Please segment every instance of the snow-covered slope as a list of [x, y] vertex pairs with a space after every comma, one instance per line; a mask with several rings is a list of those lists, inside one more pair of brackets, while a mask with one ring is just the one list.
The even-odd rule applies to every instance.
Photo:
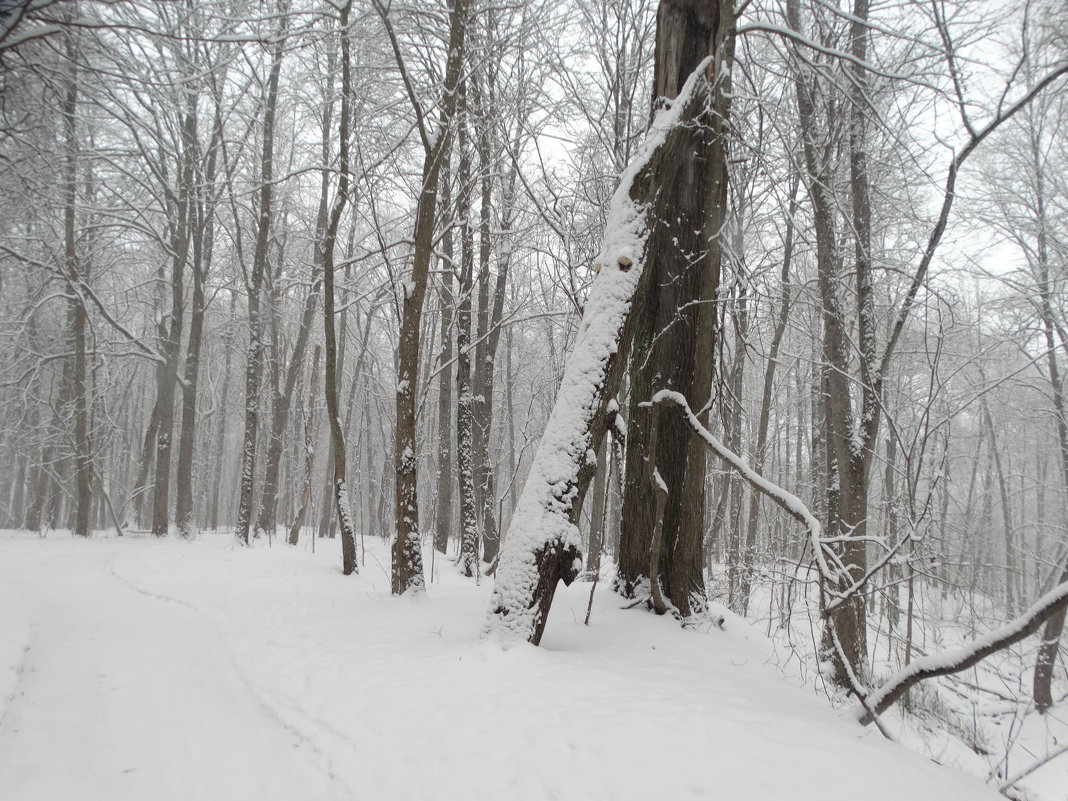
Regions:
[[1001, 797], [979, 782], [890, 743], [787, 680], [767, 660], [767, 646], [740, 624], [707, 633], [685, 632], [642, 611], [620, 611], [616, 597], [599, 589], [589, 629], [583, 625], [590, 584], [560, 590], [541, 649], [521, 645], [506, 649], [478, 638], [491, 581], [476, 587], [440, 560], [427, 597], [390, 598], [386, 550], [369, 540], [362, 575], [344, 578], [334, 549], [233, 548], [225, 536], [186, 542], [3, 535], [0, 546], [0, 796], [21, 801], [79, 798], [85, 801], [396, 799], [725, 799], [977, 801]]

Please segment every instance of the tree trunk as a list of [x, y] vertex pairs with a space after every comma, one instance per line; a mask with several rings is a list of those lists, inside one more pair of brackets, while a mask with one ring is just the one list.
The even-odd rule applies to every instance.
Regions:
[[[453, 275], [455, 271], [453, 234], [451, 228], [443, 233], [442, 248], [440, 301], [442, 311], [441, 334], [441, 349], [439, 361], [438, 424], [438, 457], [437, 461], [434, 548], [441, 553], [446, 553], [452, 528], [453, 514], [453, 411], [452, 404], [454, 383], [452, 370], [454, 325], [453, 312]], [[442, 207], [448, 209], [451, 205], [451, 182], [446, 164], [442, 181]]]
[[235, 317], [236, 295], [231, 293], [230, 310], [226, 332], [223, 337], [224, 366], [223, 371], [223, 382], [217, 402], [216, 414], [218, 418], [215, 439], [215, 464], [211, 490], [210, 518], [210, 528], [214, 531], [218, 529], [219, 517], [219, 500], [221, 488], [226, 434], [226, 422], [231, 372], [232, 345], [234, 340], [233, 325]]
[[[629, 597], [646, 578], [657, 494], [642, 466], [648, 449], [649, 412], [643, 405], [658, 389], [671, 388], [694, 400], [703, 420], [707, 420], [706, 400], [710, 399], [716, 328], [715, 296], [718, 289], [722, 246], [719, 234], [726, 216], [726, 126], [734, 32], [733, 3], [680, 2], [662, 2], [659, 7], [653, 96], [658, 104], [676, 97], [687, 77], [707, 55], [716, 57], [716, 84], [701, 123], [693, 128], [677, 153], [681, 162], [665, 179], [660, 217], [673, 223], [655, 228], [656, 245], [649, 248], [650, 289], [635, 308], [634, 338], [630, 360], [630, 402], [626, 448], [626, 485], [624, 493], [617, 588]], [[683, 619], [704, 608], [703, 541], [705, 453], [675, 416], [661, 422], [656, 459], [671, 502], [665, 510], [660, 570], [666, 596]]]
[[75, 487], [76, 506], [73, 533], [86, 537], [90, 535], [92, 494], [91, 486], [92, 468], [89, 423], [89, 404], [87, 392], [87, 315], [78, 284], [88, 277], [79, 275], [79, 261], [77, 249], [77, 194], [78, 146], [76, 119], [78, 99], [77, 64], [73, 34], [68, 34], [67, 41], [70, 73], [63, 102], [63, 115], [65, 146], [64, 173], [64, 257], [70, 296], [68, 318], [74, 354], [71, 391], [74, 407]]
[[339, 183], [324, 238], [320, 244], [323, 267], [324, 304], [325, 376], [325, 392], [331, 436], [333, 459], [333, 485], [336, 513], [341, 535], [343, 575], [349, 575], [358, 571], [356, 559], [355, 534], [348, 488], [346, 480], [347, 457], [338, 401], [337, 340], [335, 325], [334, 251], [340, 220], [346, 204], [349, 188], [349, 159], [351, 72], [348, 18], [351, 5], [351, 0], [341, 8], [340, 21], [342, 81], [339, 132]]
[[[1068, 492], [1068, 420], [1066, 416], [1063, 390], [1056, 350], [1053, 298], [1050, 274], [1044, 185], [1038, 143], [1032, 140], [1031, 152], [1036, 183], [1037, 261], [1037, 274], [1041, 316], [1047, 350], [1047, 366], [1056, 424], [1062, 480]], [[1067, 611], [1062, 604], [1047, 621], [1042, 633], [1042, 642], [1036, 660], [1033, 684], [1033, 694], [1036, 707], [1042, 713], [1052, 706], [1052, 678]], [[1061, 583], [1068, 581], [1068, 559], [1067, 557], [1060, 578]]]
[[[780, 283], [782, 296], [765, 367], [762, 396], [757, 428], [757, 436], [753, 456], [753, 467], [756, 472], [763, 473], [767, 454], [767, 444], [775, 376], [781, 344], [789, 318], [790, 308], [790, 296], [789, 277], [793, 254], [794, 220], [797, 209], [797, 193], [800, 179], [795, 176], [791, 188], [783, 261]], [[751, 495], [742, 559], [743, 563], [738, 602], [738, 607], [744, 617], [747, 611], [752, 584], [752, 575], [757, 539], [757, 531], [760, 507], [758, 494], [754, 491]]]
[[464, 48], [469, 0], [455, 0], [450, 12], [450, 34], [447, 62], [437, 131], [432, 138], [425, 131], [426, 120], [413, 97], [413, 104], [424, 139], [425, 152], [420, 196], [417, 202], [411, 277], [405, 284], [398, 349], [398, 371], [394, 449], [396, 537], [392, 549], [391, 581], [393, 593], [399, 595], [411, 590], [417, 592], [426, 589], [421, 550], [417, 482], [416, 406], [422, 313], [433, 250], [433, 237], [440, 175], [447, 150], [451, 141]]
[[260, 394], [263, 366], [263, 324], [261, 318], [261, 293], [268, 267], [268, 248], [270, 243], [273, 193], [274, 132], [280, 71], [285, 49], [285, 41], [288, 19], [283, 14], [272, 54], [264, 106], [257, 229], [257, 236], [251, 274], [247, 282], [249, 323], [250, 335], [246, 368], [245, 427], [240, 478], [240, 499], [235, 537], [243, 544], [248, 545], [253, 502], [256, 456], [260, 418]]
[[[216, 154], [222, 138], [221, 110], [217, 107], [205, 167], [198, 187], [195, 191], [192, 271], [193, 275], [193, 288], [182, 400], [182, 426], [180, 434], [177, 471], [176, 523], [179, 534], [184, 537], [191, 537], [195, 530], [195, 510], [193, 486], [197, 414], [197, 402], [206, 300], [204, 286], [212, 262], [214, 243], [214, 202], [210, 195], [216, 176]], [[203, 186], [207, 188], [207, 200]], [[220, 448], [219, 461], [222, 456]]]
[[459, 565], [465, 576], [472, 577], [478, 573], [479, 538], [475, 481], [476, 462], [474, 420], [475, 401], [472, 383], [471, 352], [474, 243], [473, 231], [470, 221], [471, 207], [469, 186], [472, 182], [465, 102], [465, 85], [461, 84], [459, 92], [462, 118], [458, 123], [458, 143], [459, 159], [457, 212], [461, 221], [461, 261], [457, 315], [457, 365], [456, 369], [457, 421], [457, 452], [460, 511], [460, 543]]
[[[577, 338], [565, 368], [564, 377], [505, 539], [484, 634], [539, 644], [558, 581], [572, 582], [582, 565], [577, 523], [610, 415], [609, 402], [619, 388], [625, 364], [621, 354], [629, 345], [646, 296], [659, 278], [658, 260], [675, 250], [675, 236], [694, 236], [662, 221], [678, 219], [676, 200], [695, 188], [691, 162], [698, 136], [719, 124], [710, 118], [712, 108], [725, 109], [726, 85], [710, 83], [710, 75], [721, 81], [729, 74], [729, 47], [715, 50], [715, 57], [693, 59], [692, 73], [671, 108], [658, 114], [644, 148], [623, 176], [612, 202], [599, 260], [601, 267], [589, 295]], [[724, 3], [716, 41], [732, 42], [734, 23], [732, 5]], [[696, 252], [703, 252], [717, 227], [705, 229], [711, 215], [701, 214]], [[722, 197], [721, 187], [711, 186], [712, 197]], [[709, 38], [702, 55], [714, 47]], [[695, 567], [684, 559], [683, 570]]]
[[314, 351], [309, 379], [310, 385], [307, 406], [303, 417], [304, 433], [304, 449], [305, 459], [303, 487], [300, 496], [300, 503], [288, 535], [288, 543], [294, 546], [298, 544], [300, 531], [303, 525], [308, 508], [311, 502], [311, 482], [314, 463], [314, 450], [315, 432], [317, 428], [315, 415], [321, 358], [321, 347], [317, 344]]

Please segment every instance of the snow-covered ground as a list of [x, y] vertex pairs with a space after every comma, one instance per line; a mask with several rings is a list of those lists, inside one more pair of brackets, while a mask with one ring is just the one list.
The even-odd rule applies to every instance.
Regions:
[[781, 675], [767, 640], [734, 618], [725, 631], [687, 632], [639, 610], [623, 611], [608, 589], [597, 590], [590, 627], [582, 625], [591, 585], [579, 583], [559, 592], [541, 649], [479, 640], [491, 582], [461, 579], [440, 559], [426, 598], [390, 598], [386, 549], [369, 539], [361, 576], [344, 578], [332, 542], [315, 553], [283, 546], [235, 549], [228, 538], [207, 536], [195, 542], [0, 534], [0, 797], [14, 801], [87, 801], [397, 799], [666, 799], [699, 798], [846, 801], [977, 801], [1002, 797], [979, 781], [890, 742]]

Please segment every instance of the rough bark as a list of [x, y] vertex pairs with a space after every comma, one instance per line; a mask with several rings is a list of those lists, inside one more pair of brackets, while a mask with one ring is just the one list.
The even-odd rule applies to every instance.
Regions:
[[[716, 58], [715, 87], [676, 153], [681, 162], [662, 178], [658, 217], [672, 223], [653, 228], [649, 249], [650, 288], [635, 309], [634, 339], [630, 359], [631, 394], [626, 445], [627, 483], [624, 494], [617, 588], [629, 597], [646, 578], [657, 496], [652, 484], [643, 478], [642, 464], [648, 449], [649, 411], [642, 406], [657, 389], [672, 388], [692, 399], [705, 420], [711, 388], [715, 343], [716, 317], [714, 300], [718, 287], [722, 247], [719, 235], [724, 219], [726, 195], [726, 122], [729, 111], [729, 80], [733, 51], [734, 11], [732, 2], [708, 3], [663, 1], [659, 6], [653, 95], [659, 104], [676, 97], [686, 77], [710, 54]], [[705, 456], [676, 418], [661, 422], [656, 459], [672, 502], [665, 510], [660, 569], [667, 597], [682, 618], [700, 610], [704, 602], [703, 568]]]
[[[690, 185], [687, 164], [697, 120], [706, 120], [714, 92], [708, 74], [722, 75], [721, 63], [709, 57], [698, 63], [673, 107], [658, 114], [642, 151], [625, 173], [614, 196], [598, 262], [601, 266], [589, 295], [575, 345], [567, 361], [562, 383], [504, 540], [484, 635], [539, 644], [558, 581], [572, 582], [582, 567], [578, 523], [584, 497], [595, 470], [595, 460], [610, 418], [610, 402], [620, 386], [625, 364], [621, 354], [629, 345], [638, 315], [633, 311], [649, 290], [656, 270], [647, 267], [670, 242], [673, 231], [662, 222], [675, 217], [673, 202], [680, 188]], [[728, 28], [732, 29], [733, 19], [727, 15]]]
[[457, 102], [457, 89], [464, 57], [465, 34], [468, 21], [469, 0], [455, 0], [450, 12], [450, 35], [444, 85], [435, 135], [431, 139], [425, 128], [425, 120], [413, 96], [413, 104], [424, 139], [424, 157], [421, 189], [416, 210], [411, 278], [405, 282], [398, 349], [398, 372], [394, 447], [396, 536], [392, 549], [391, 581], [393, 594], [424, 590], [425, 586], [421, 549], [417, 482], [416, 403], [422, 314], [433, 250], [433, 239], [439, 182], [445, 154], [451, 141]]

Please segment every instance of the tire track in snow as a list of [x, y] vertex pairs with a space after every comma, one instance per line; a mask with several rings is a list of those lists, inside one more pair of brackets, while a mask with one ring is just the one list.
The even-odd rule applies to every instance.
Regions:
[[172, 603], [195, 613], [205, 622], [206, 626], [222, 645], [234, 675], [263, 712], [314, 754], [324, 763], [326, 776], [342, 788], [350, 800], [357, 797], [352, 787], [338, 773], [334, 764], [346, 761], [335, 752], [330, 754], [323, 746], [323, 740], [331, 739], [340, 742], [351, 758], [359, 758], [359, 752], [355, 744], [344, 734], [320, 719], [303, 711], [289, 698], [283, 703], [292, 716], [302, 718], [305, 723], [314, 730], [310, 733], [284, 714], [279, 705], [258, 690], [238, 660], [229, 641], [216, 623], [198, 607], [182, 599], [159, 592], [143, 588], [130, 578], [119, 573], [113, 561], [109, 566], [109, 574], [123, 587], [138, 594], [163, 603]]

